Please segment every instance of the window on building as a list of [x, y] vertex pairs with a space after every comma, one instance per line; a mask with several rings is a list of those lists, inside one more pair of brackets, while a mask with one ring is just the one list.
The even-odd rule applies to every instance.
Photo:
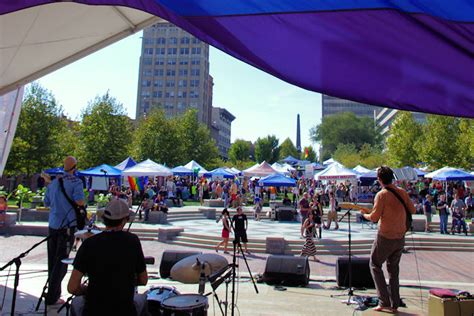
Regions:
[[155, 80], [154, 83], [154, 87], [162, 87], [163, 85], [163, 80]]
[[146, 58], [143, 58], [143, 65], [152, 65], [152, 58], [148, 57], [144, 57]]
[[188, 63], [188, 60], [180, 60], [180, 63], [178, 64], [183, 65], [188, 65], [189, 61]]
[[166, 48], [156, 48], [155, 51], [155, 55], [165, 55], [166, 50], [164, 49]]
[[151, 80], [142, 80], [142, 87], [150, 87], [151, 85]]
[[154, 98], [161, 98], [162, 96], [162, 91], [153, 91], [153, 92], [152, 94]]
[[170, 38], [169, 39], [169, 44], [176, 44], [178, 43], [178, 39], [176, 37], [172, 37]]
[[155, 65], [164, 65], [164, 59], [155, 59]]
[[181, 87], [187, 87], [187, 80], [179, 80], [178, 82], [178, 86]]
[[155, 69], [154, 71], [154, 75], [157, 76], [163, 76], [164, 74], [164, 70], [162, 69]]
[[192, 65], [200, 65], [200, 60], [198, 59], [192, 59]]
[[199, 80], [190, 80], [190, 86], [193, 87], [199, 87]]
[[186, 98], [187, 96], [187, 95], [186, 91], [178, 91], [177, 96], [179, 98]]
[[182, 43], [180, 44], [189, 44], [190, 42], [190, 38], [188, 37], [182, 37], [180, 42]]
[[199, 96], [199, 92], [192, 90], [191, 90], [189, 94], [189, 97], [192, 98], [198, 98]]
[[189, 48], [180, 48], [180, 55], [189, 55]]
[[170, 65], [176, 65], [176, 59], [172, 58], [170, 58], [169, 60], [168, 58], [167, 64]]
[[144, 44], [147, 45], [153, 44], [153, 39], [149, 38], [145, 38], [144, 40]]
[[156, 44], [161, 45], [166, 44], [166, 39], [164, 37], [160, 37], [156, 39]]
[[197, 44], [200, 43], [200, 40], [196, 38], [193, 38], [192, 41], [193, 44]]
[[193, 47], [191, 51], [191, 54], [194, 55], [200, 55], [201, 53], [201, 48], [199, 47]]
[[166, 83], [166, 87], [175, 87], [175, 81], [173, 80], [167, 80]]
[[177, 55], [177, 48], [168, 48], [168, 52], [167, 50], [168, 55]]
[[199, 76], [200, 74], [200, 70], [198, 69], [191, 69], [191, 76]]
[[152, 70], [153, 69], [144, 69], [143, 74], [144, 77], [151, 77], [153, 73]]
[[153, 55], [153, 48], [145, 48], [144, 50], [144, 54], [147, 55]]
[[187, 76], [188, 74], [188, 70], [186, 69], [179, 69], [179, 76]]
[[176, 71], [172, 69], [168, 69], [166, 73], [167, 76], [175, 76], [176, 72]]

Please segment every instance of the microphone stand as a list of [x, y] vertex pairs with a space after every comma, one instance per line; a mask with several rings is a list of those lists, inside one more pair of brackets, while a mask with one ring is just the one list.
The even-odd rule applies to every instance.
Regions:
[[235, 310], [235, 285], [236, 271], [235, 273], [236, 267], [236, 253], [237, 247], [238, 247], [242, 255], [248, 271], [254, 287], [256, 293], [259, 294], [259, 292], [249, 266], [245, 255], [242, 248], [241, 243], [234, 240], [233, 245], [233, 253], [232, 274], [232, 281], [231, 302], [231, 315], [234, 316]]
[[43, 243], [47, 241], [51, 238], [51, 235], [48, 235], [48, 236], [32, 246], [32, 247], [18, 256], [14, 258], [2, 267], [1, 266], [0, 271], [4, 270], [8, 267], [14, 264], [16, 268], [15, 271], [14, 286], [12, 298], [11, 313], [12, 316], [15, 314], [15, 313], [17, 290], [19, 282], [19, 273], [20, 267], [22, 263], [21, 259], [27, 256], [29, 253], [31, 251]]
[[343, 301], [346, 305], [350, 305], [351, 303], [351, 299], [354, 295], [354, 288], [352, 285], [352, 252], [351, 225], [351, 214], [352, 208], [351, 208], [346, 211], [346, 213], [337, 221], [340, 222], [347, 216], [348, 220], [348, 231], [349, 249], [348, 260], [349, 258], [348, 269], [348, 281], [349, 281], [348, 285], [348, 290], [347, 294], [341, 294], [331, 295], [331, 297], [345, 296], [348, 295], [348, 297], [347, 301]]
[[129, 232], [131, 227], [131, 226], [135, 220], [135, 219], [137, 216], [137, 214], [141, 207], [142, 208], [143, 208], [143, 204], [146, 198], [146, 193], [144, 192], [142, 196], [141, 202], [137, 208], [137, 209], [134, 213], [134, 215], [131, 221], [130, 221], [126, 231]]

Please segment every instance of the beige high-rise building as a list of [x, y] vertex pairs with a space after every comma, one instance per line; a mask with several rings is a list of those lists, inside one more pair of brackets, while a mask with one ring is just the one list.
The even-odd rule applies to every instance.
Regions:
[[140, 60], [136, 115], [137, 119], [149, 112], [154, 108], [162, 108], [168, 117], [173, 117], [191, 108], [198, 109], [199, 120], [210, 128], [212, 117], [212, 78], [209, 74], [209, 45], [201, 41], [185, 31], [168, 22], [156, 24], [144, 30], [142, 41], [142, 48]]

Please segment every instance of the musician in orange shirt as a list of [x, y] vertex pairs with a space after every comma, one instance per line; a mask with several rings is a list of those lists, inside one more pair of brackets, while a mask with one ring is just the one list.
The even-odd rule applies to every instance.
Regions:
[[[392, 184], [393, 177], [393, 172], [389, 167], [383, 166], [377, 169], [377, 177], [382, 189], [375, 197], [373, 210], [362, 210], [364, 218], [373, 222], [379, 222], [379, 230], [372, 246], [370, 264], [371, 273], [375, 283], [380, 305], [373, 310], [380, 311], [396, 312], [400, 304], [399, 285], [399, 264], [405, 243], [405, 234], [407, 230], [406, 223], [407, 212], [414, 214], [416, 211], [415, 207], [406, 191]], [[382, 268], [383, 262], [387, 262], [387, 269], [389, 276], [390, 292], [388, 290], [384, 275]]]

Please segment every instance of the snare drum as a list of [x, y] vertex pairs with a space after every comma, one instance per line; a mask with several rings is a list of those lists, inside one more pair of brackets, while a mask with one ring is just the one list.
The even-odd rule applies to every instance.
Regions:
[[161, 310], [163, 316], [207, 316], [208, 300], [206, 296], [195, 294], [182, 294], [177, 296], [171, 297], [165, 300], [162, 304]]
[[176, 296], [180, 294], [175, 287], [167, 286], [164, 285], [160, 286], [155, 286], [149, 289], [146, 293], [147, 297], [148, 311], [152, 316], [157, 316], [162, 315], [160, 309], [162, 304], [164, 300], [168, 299], [168, 298]]

